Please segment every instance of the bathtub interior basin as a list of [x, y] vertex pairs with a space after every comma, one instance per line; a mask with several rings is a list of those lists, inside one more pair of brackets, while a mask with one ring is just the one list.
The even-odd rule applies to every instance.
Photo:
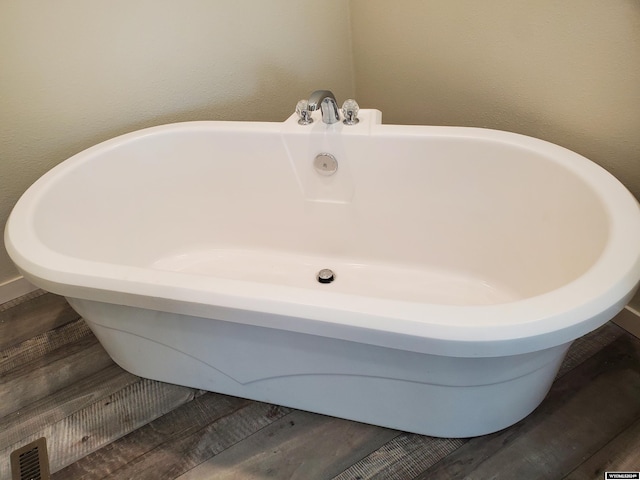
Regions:
[[[360, 124], [327, 126], [320, 121], [301, 127], [293, 117], [284, 122], [192, 122], [155, 127], [114, 138], [70, 158], [38, 180], [17, 203], [4, 232], [8, 252], [25, 277], [42, 288], [65, 296], [84, 317], [114, 359], [130, 371], [148, 377], [438, 436], [471, 436], [501, 429], [528, 414], [544, 397], [570, 343], [613, 317], [633, 295], [640, 277], [640, 214], [636, 200], [613, 176], [580, 155], [541, 140], [505, 132], [470, 128], [384, 125], [378, 110], [362, 110]], [[313, 160], [325, 152], [337, 159], [336, 173], [319, 172]], [[332, 283], [318, 283], [318, 271], [328, 268], [335, 273]], [[323, 393], [329, 389], [344, 392], [331, 401]], [[439, 413], [425, 417], [423, 407]]]

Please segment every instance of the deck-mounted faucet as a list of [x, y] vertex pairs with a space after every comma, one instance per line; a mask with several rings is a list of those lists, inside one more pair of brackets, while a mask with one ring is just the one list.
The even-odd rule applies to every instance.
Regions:
[[[334, 94], [328, 90], [318, 90], [313, 92], [308, 100], [300, 100], [295, 108], [299, 118], [298, 123], [302, 125], [307, 125], [313, 122], [313, 119], [310, 113], [320, 109], [322, 114], [322, 121], [326, 124], [334, 124], [340, 122], [340, 116], [337, 103]], [[343, 123], [346, 125], [355, 125], [359, 121], [357, 117], [359, 109], [358, 105], [354, 100], [350, 99], [345, 101], [342, 108], [344, 119]]]
[[338, 106], [334, 94], [328, 90], [317, 90], [312, 93], [308, 101], [308, 111], [314, 111], [320, 108], [322, 113], [322, 119], [325, 124], [333, 124], [340, 121]]

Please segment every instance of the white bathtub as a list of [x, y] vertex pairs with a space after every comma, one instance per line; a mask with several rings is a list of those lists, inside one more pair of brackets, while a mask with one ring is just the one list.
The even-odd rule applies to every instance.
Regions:
[[[357, 126], [298, 125], [293, 117], [283, 123], [201, 122], [160, 126], [115, 138], [70, 158], [39, 179], [17, 203], [4, 232], [7, 249], [24, 276], [36, 285], [65, 297], [85, 319], [115, 361], [136, 375], [429, 435], [455, 437], [481, 435], [507, 427], [530, 413], [543, 399], [571, 342], [612, 318], [632, 296], [640, 277], [640, 212], [636, 200], [616, 179], [592, 162], [566, 149], [528, 137], [485, 129], [381, 125], [379, 111], [363, 110]], [[339, 163], [333, 176], [319, 175], [312, 165], [315, 155], [330, 152]], [[333, 283], [319, 284], [315, 274], [325, 267], [336, 272]]]

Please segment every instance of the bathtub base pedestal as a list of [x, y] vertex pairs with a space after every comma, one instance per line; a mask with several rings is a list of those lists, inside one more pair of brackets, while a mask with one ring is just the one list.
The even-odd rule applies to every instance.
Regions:
[[68, 299], [71, 305], [82, 315], [107, 351], [120, 366], [141, 377], [262, 401], [420, 434], [441, 437], [470, 437], [491, 433], [512, 425], [532, 412], [545, 397], [555, 377], [570, 343], [542, 351], [504, 357], [465, 358], [430, 355], [274, 329], [84, 300]]

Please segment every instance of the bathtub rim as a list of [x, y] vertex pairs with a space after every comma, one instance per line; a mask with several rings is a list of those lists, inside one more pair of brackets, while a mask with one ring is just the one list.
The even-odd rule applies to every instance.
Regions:
[[[625, 295], [598, 310], [594, 310], [607, 302], [602, 299], [582, 305], [572, 311], [564, 311], [552, 316], [523, 323], [471, 325], [467, 324], [449, 325], [438, 323], [429, 323], [419, 320], [404, 319], [378, 312], [361, 312], [311, 305], [285, 303], [283, 308], [266, 308], [264, 299], [214, 294], [204, 289], [195, 292], [191, 289], [177, 289], [175, 285], [165, 286], [138, 284], [138, 288], [122, 289], [119, 279], [109, 279], [114, 287], [98, 288], [59, 282], [37, 277], [23, 271], [26, 279], [47, 291], [63, 296], [212, 319], [338, 339], [428, 354], [458, 357], [496, 357], [516, 355], [547, 349], [572, 341], [600, 327], [620, 312], [635, 293], [637, 284]], [[430, 313], [446, 310], [459, 315], [468, 313], [474, 317], [489, 320], [492, 314], [515, 315], [549, 303], [542, 294], [532, 302], [521, 301], [495, 306], [454, 306], [426, 305]], [[358, 301], [370, 304], [377, 300], [361, 296]], [[389, 300], [380, 300], [388, 309], [394, 307]], [[269, 298], [268, 305], [277, 307], [278, 303]], [[248, 282], [242, 282], [245, 288]]]
[[[46, 173], [25, 192], [14, 208], [5, 227], [5, 243], [10, 256], [23, 275], [35, 285], [64, 296], [105, 301], [149, 308], [150, 299], [164, 299], [165, 308], [176, 308], [175, 313], [200, 313], [209, 318], [219, 318], [222, 311], [229, 321], [248, 322], [229, 314], [227, 310], [258, 312], [281, 320], [270, 326], [271, 320], [252, 320], [258, 325], [332, 337], [337, 329], [344, 339], [389, 346], [398, 345], [413, 350], [459, 356], [489, 356], [513, 354], [516, 343], [518, 353], [537, 350], [570, 341], [598, 327], [621, 310], [634, 293], [640, 273], [640, 257], [637, 246], [640, 241], [640, 208], [635, 198], [606, 170], [576, 153], [545, 141], [513, 133], [479, 128], [382, 125], [378, 113], [372, 112], [374, 125], [359, 131], [344, 130], [344, 134], [407, 135], [424, 135], [477, 138], [513, 144], [543, 153], [578, 175], [600, 198], [611, 225], [609, 239], [598, 259], [583, 275], [555, 290], [511, 303], [483, 306], [457, 306], [422, 304], [311, 290], [169, 272], [77, 259], [51, 250], [39, 241], [35, 227], [28, 220], [49, 185], [70, 168], [91, 160], [93, 156], [143, 136], [169, 133], [184, 129], [220, 129], [232, 131], [289, 132], [291, 119], [283, 124], [270, 122], [186, 122], [147, 128], [107, 140], [75, 155]], [[426, 323], [425, 316], [439, 320]], [[521, 318], [517, 323], [507, 319], [514, 317]], [[384, 339], [385, 333], [397, 340]], [[217, 307], [208, 305], [214, 299]], [[393, 326], [385, 325], [391, 318]], [[306, 134], [298, 129], [295, 133]]]

